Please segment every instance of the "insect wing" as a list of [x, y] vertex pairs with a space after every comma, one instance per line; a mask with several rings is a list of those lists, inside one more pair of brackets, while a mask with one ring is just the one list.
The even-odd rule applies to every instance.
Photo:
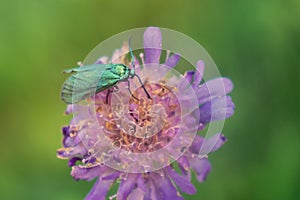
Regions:
[[88, 65], [80, 67], [73, 68], [64, 70], [64, 73], [82, 72], [93, 71], [97, 70], [101, 71], [99, 70], [104, 70], [108, 68], [109, 67], [111, 66], [108, 64], [96, 64], [94, 65]]
[[80, 101], [93, 95], [99, 91], [98, 85], [100, 80], [102, 79], [103, 72], [110, 69], [110, 65], [88, 65], [90, 66], [85, 66], [77, 68], [71, 69], [66, 70], [65, 72], [68, 73], [77, 72], [75, 73], [70, 75], [70, 76], [65, 82], [63, 86], [61, 94], [61, 98], [65, 103], [70, 104], [80, 102]]

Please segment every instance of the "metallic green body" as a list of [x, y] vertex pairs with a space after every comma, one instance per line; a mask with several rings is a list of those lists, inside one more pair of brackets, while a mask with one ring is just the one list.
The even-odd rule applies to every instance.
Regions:
[[61, 98], [65, 103], [70, 104], [77, 103], [85, 99], [105, 90], [114, 86], [121, 81], [127, 81], [128, 79], [133, 77], [135, 73], [133, 69], [129, 69], [126, 65], [120, 64], [97, 64], [93, 65], [89, 65], [65, 70], [65, 73], [73, 73], [65, 82], [63, 86], [61, 94]]

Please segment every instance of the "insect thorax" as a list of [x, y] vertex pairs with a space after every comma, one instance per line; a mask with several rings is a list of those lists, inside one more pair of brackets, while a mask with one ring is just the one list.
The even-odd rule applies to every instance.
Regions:
[[111, 70], [113, 73], [118, 75], [118, 77], [119, 75], [121, 80], [126, 79], [130, 76], [129, 75], [130, 70], [126, 65], [122, 64], [114, 64], [111, 69]]

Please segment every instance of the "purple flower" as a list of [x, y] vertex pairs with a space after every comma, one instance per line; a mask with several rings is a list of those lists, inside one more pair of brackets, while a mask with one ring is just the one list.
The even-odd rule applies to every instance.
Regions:
[[[152, 199], [183, 199], [181, 193], [193, 194], [197, 191], [191, 181], [191, 171], [195, 172], [199, 182], [203, 182], [206, 178], [211, 169], [207, 153], [215, 151], [223, 145], [226, 139], [220, 132], [206, 139], [196, 133], [203, 130], [207, 124], [213, 121], [226, 119], [234, 114], [234, 105], [231, 99], [227, 94], [233, 90], [233, 84], [228, 78], [216, 78], [203, 83], [202, 79], [204, 71], [204, 62], [199, 59], [195, 71], [187, 71], [182, 78], [177, 77], [165, 78], [165, 74], [173, 70], [180, 60], [180, 55], [175, 53], [167, 56], [165, 63], [160, 63], [162, 48], [162, 35], [159, 28], [149, 26], [144, 33], [144, 54], [140, 55], [142, 64], [135, 58], [136, 73], [140, 76], [151, 98], [149, 99], [138, 82], [130, 80], [135, 98], [128, 92], [127, 83], [118, 83], [119, 90], [110, 94], [106, 91], [98, 93], [93, 97], [87, 99], [87, 104], [68, 105], [66, 113], [75, 115], [69, 125], [63, 128], [63, 147], [57, 151], [57, 157], [69, 160], [69, 165], [72, 169], [71, 174], [76, 180], [97, 180], [90, 193], [86, 196], [87, 200], [98, 200], [105, 199], [112, 184], [120, 183], [117, 194], [113, 195], [109, 199]], [[124, 44], [122, 48], [115, 51], [111, 62], [130, 65], [125, 56], [129, 50], [128, 44]], [[107, 63], [109, 59], [102, 56], [96, 63]], [[178, 164], [178, 168], [176, 171], [173, 163], [175, 159]]]

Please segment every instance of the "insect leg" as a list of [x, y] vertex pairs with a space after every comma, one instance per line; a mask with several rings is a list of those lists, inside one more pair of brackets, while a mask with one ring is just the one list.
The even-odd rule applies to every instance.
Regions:
[[106, 104], [108, 104], [108, 101], [110, 93], [111, 93], [113, 92], [109, 89], [108, 89], [106, 97]]
[[135, 74], [133, 75], [136, 76], [138, 79], [140, 83], [146, 94], [149, 99], [151, 99], [151, 97], [147, 90], [146, 89], [139, 76]]
[[130, 88], [130, 84], [129, 80], [127, 80], [128, 86], [128, 88], [129, 92], [134, 99], [139, 100], [139, 99], [134, 96]]
[[119, 90], [119, 88], [116, 84], [113, 88], [115, 89], [108, 88], [110, 89], [107, 89], [106, 102], [107, 105], [109, 100], [109, 95], [114, 92], [118, 92]]

